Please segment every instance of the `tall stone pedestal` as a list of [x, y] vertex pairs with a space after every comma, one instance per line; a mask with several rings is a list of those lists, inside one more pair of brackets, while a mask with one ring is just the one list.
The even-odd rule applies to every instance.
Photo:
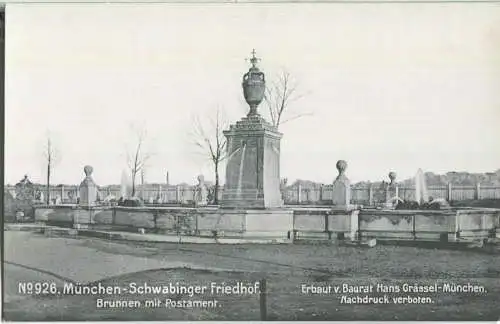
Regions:
[[97, 186], [92, 178], [93, 167], [89, 166], [85, 166], [84, 169], [86, 176], [81, 183], [79, 188], [80, 198], [79, 205], [83, 207], [88, 207], [95, 206], [97, 201]]
[[347, 163], [343, 160], [339, 160], [336, 165], [338, 170], [339, 174], [333, 183], [332, 191], [332, 204], [338, 208], [344, 208], [349, 209], [350, 207], [351, 193], [350, 182], [346, 175], [345, 176], [345, 171], [347, 167]]
[[251, 114], [230, 127], [230, 130], [224, 132], [228, 142], [228, 154], [225, 184], [220, 207], [227, 208], [278, 208], [284, 206], [280, 190], [280, 140], [282, 136], [272, 125], [257, 114]]

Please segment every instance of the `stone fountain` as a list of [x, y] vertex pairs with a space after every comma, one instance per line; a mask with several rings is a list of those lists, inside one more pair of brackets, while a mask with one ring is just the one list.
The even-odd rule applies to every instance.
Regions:
[[396, 202], [393, 197], [391, 202], [394, 203], [394, 208], [402, 210], [416, 210], [435, 209], [433, 210], [441, 209], [445, 209], [450, 208], [448, 202], [444, 199], [435, 199], [431, 198], [428, 194], [427, 187], [424, 174], [422, 169], [418, 169], [415, 178], [415, 200], [403, 200], [398, 197]]
[[[352, 206], [350, 182], [346, 175], [347, 161], [339, 160], [336, 164], [338, 175], [332, 185], [331, 206], [284, 206], [280, 190], [280, 142], [283, 135], [259, 114], [258, 107], [263, 100], [266, 87], [265, 75], [257, 65], [259, 60], [253, 51], [248, 72], [243, 75], [242, 89], [244, 97], [249, 106], [248, 114], [224, 131], [227, 141], [227, 161], [224, 190], [219, 206], [208, 206], [206, 190], [203, 177], [199, 177], [194, 206], [156, 206], [120, 205], [111, 207], [101, 206], [97, 203], [97, 187], [92, 177], [92, 167], [85, 166], [85, 177], [80, 188], [81, 199], [79, 206], [43, 206], [35, 209], [35, 219], [39, 221], [68, 223], [79, 229], [86, 227], [97, 229], [137, 230], [141, 233], [152, 231], [161, 234], [175, 235], [179, 242], [186, 242], [188, 236], [192, 242], [219, 243], [223, 240], [236, 243], [249, 242], [289, 242], [293, 240], [321, 239], [330, 241], [336, 236], [339, 240], [360, 242], [366, 238], [369, 243], [373, 239], [455, 240], [460, 237], [486, 237], [499, 226], [498, 211], [474, 209], [423, 210], [429, 199], [421, 170], [416, 174], [416, 198], [420, 204], [406, 206], [398, 200], [396, 208], [410, 210], [394, 210], [391, 200], [398, 197], [395, 172], [389, 173], [390, 182], [385, 188], [385, 196], [379, 201], [391, 203], [391, 208], [380, 209]], [[122, 178], [122, 198], [129, 198], [128, 178], [125, 174]], [[178, 190], [177, 195], [180, 200], [185, 199]]]
[[221, 202], [221, 208], [279, 208], [283, 206], [280, 189], [280, 142], [282, 135], [275, 127], [264, 119], [258, 112], [257, 107], [263, 101], [266, 85], [265, 76], [256, 65], [259, 59], [255, 57], [255, 50], [250, 61], [252, 65], [249, 70], [243, 77], [242, 85], [244, 97], [250, 108], [247, 116], [230, 126], [229, 130], [224, 131], [227, 141], [228, 159], [226, 169], [225, 186]]
[[427, 188], [425, 180], [425, 177], [423, 172], [422, 169], [418, 169], [415, 178], [415, 200], [419, 205], [423, 205], [425, 203], [429, 202], [429, 198], [427, 192]]
[[227, 149], [228, 157], [225, 178], [225, 185], [220, 205], [222, 213], [226, 214], [235, 213], [239, 215], [244, 214], [246, 221], [245, 228], [247, 232], [272, 233], [285, 233], [293, 229], [293, 211], [284, 209], [280, 188], [280, 141], [283, 135], [277, 129], [260, 115], [257, 108], [264, 98], [266, 86], [265, 75], [256, 64], [260, 61], [255, 55], [255, 49], [250, 60], [251, 66], [244, 75], [242, 85], [244, 98], [249, 106], [249, 113], [223, 133], [227, 139]]
[[120, 190], [120, 198], [125, 199], [129, 198], [130, 196], [131, 191], [129, 187], [130, 187], [130, 182], [129, 177], [126, 171], [124, 170], [123, 169], [121, 177]]

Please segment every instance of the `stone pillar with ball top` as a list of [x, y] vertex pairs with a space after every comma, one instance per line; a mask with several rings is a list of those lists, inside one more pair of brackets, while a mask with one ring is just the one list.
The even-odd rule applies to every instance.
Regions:
[[396, 173], [394, 172], [389, 172], [388, 176], [390, 180], [390, 181], [386, 187], [386, 202], [388, 202], [397, 197], [398, 195], [397, 185], [395, 181], [396, 179]]
[[80, 198], [79, 205], [83, 207], [90, 207], [96, 205], [97, 197], [97, 186], [94, 181], [92, 177], [93, 167], [88, 165], [84, 167], [84, 172], [86, 176], [81, 183], [79, 188]]
[[195, 188], [195, 192], [194, 203], [196, 207], [200, 207], [209, 205], [208, 204], [207, 187], [204, 180], [204, 176], [202, 175], [197, 176], [198, 183]]
[[334, 206], [341, 207], [346, 207], [350, 206], [351, 193], [350, 182], [346, 175], [345, 176], [345, 171], [347, 167], [347, 162], [343, 160], [339, 160], [336, 164], [336, 167], [339, 173], [336, 179], [334, 180], [332, 188], [332, 202]]
[[284, 206], [280, 190], [280, 142], [282, 135], [275, 127], [258, 114], [257, 106], [263, 101], [266, 87], [265, 76], [257, 66], [258, 59], [253, 51], [250, 61], [252, 66], [244, 76], [242, 84], [244, 97], [250, 108], [247, 116], [230, 126], [229, 130], [224, 131], [227, 141], [227, 159], [225, 185], [221, 201], [221, 208], [278, 208]]
[[[333, 182], [332, 191], [332, 200], [333, 206], [331, 212], [331, 214], [328, 219], [329, 225], [329, 229], [333, 231], [337, 231], [337, 238], [342, 240], [347, 238], [353, 241], [359, 233], [358, 228], [359, 207], [350, 204], [351, 196], [351, 189], [350, 182], [345, 173], [347, 166], [347, 162], [343, 160], [340, 160], [335, 164], [339, 174]], [[340, 232], [339, 229], [343, 229]]]

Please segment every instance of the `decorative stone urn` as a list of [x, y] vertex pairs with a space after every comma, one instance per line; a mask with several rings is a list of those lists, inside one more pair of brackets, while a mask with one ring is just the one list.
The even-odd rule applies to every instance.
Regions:
[[396, 173], [391, 171], [388, 175], [390, 181], [391, 182], [386, 185], [385, 190], [386, 197], [385, 198], [385, 207], [388, 208], [395, 208], [397, 205], [401, 200], [398, 196], [398, 189], [396, 185], [395, 178], [396, 180]]
[[388, 176], [390, 180], [390, 185], [393, 185], [397, 175], [396, 174], [395, 172], [389, 172]]
[[256, 66], [259, 60], [255, 56], [255, 49], [250, 60], [252, 65], [244, 75], [242, 85], [244, 97], [250, 108], [248, 115], [230, 126], [229, 130], [223, 132], [227, 140], [227, 154], [224, 189], [220, 202], [221, 208], [269, 209], [280, 208], [284, 205], [280, 189], [280, 141], [283, 134], [278, 131], [276, 127], [264, 119], [257, 111], [257, 106], [263, 101], [266, 87], [264, 73]]
[[249, 116], [257, 115], [257, 107], [262, 101], [264, 97], [265, 91], [265, 76], [263, 72], [261, 72], [257, 66], [258, 59], [255, 55], [255, 49], [252, 52], [252, 57], [250, 60], [252, 66], [246, 74], [244, 74], [242, 84], [245, 101], [249, 104], [250, 108], [248, 115]]

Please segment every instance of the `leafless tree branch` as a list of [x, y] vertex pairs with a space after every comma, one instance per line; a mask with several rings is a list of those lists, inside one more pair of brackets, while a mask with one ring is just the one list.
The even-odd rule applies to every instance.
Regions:
[[127, 165], [129, 169], [131, 174], [132, 184], [132, 196], [135, 196], [136, 192], [136, 181], [137, 175], [143, 171], [148, 160], [150, 159], [151, 155], [150, 153], [145, 151], [144, 148], [145, 143], [147, 134], [145, 129], [141, 129], [136, 132], [136, 141], [132, 152], [129, 151], [126, 153], [127, 157]]
[[302, 113], [295, 115], [295, 117], [283, 121], [283, 116], [290, 111], [289, 107], [292, 103], [297, 101], [304, 97], [306, 93], [297, 93], [298, 86], [298, 82], [292, 80], [290, 73], [287, 71], [283, 70], [275, 81], [274, 81], [266, 88], [264, 100], [272, 123], [277, 129], [282, 124], [299, 118], [305, 116], [312, 115], [312, 113]]
[[217, 204], [218, 202], [219, 175], [219, 165], [227, 157], [226, 146], [227, 142], [223, 132], [227, 125], [227, 121], [219, 106], [213, 113], [205, 119], [207, 123], [203, 124], [198, 116], [193, 117], [193, 128], [191, 132], [192, 142], [197, 151], [205, 156], [213, 163], [215, 176], [215, 182], [214, 203]]
[[299, 118], [307, 116], [311, 116], [314, 114], [310, 113], [302, 113], [304, 114], [299, 114], [289, 118], [289, 119], [284, 120], [280, 123], [281, 125]]
[[46, 201], [47, 205], [49, 205], [51, 200], [50, 193], [50, 187], [52, 172], [58, 157], [57, 155], [57, 151], [53, 143], [52, 139], [50, 135], [47, 135], [45, 148], [44, 149], [45, 160], [47, 168], [47, 180], [46, 197]]

